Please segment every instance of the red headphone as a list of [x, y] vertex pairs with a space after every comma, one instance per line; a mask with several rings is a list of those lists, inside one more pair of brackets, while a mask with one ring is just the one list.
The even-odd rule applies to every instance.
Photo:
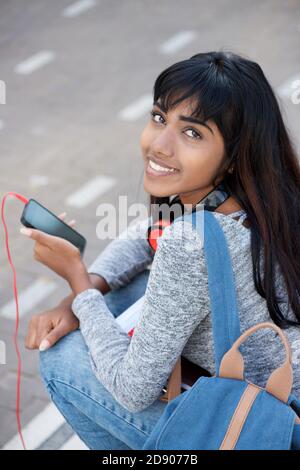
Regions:
[[[227, 199], [230, 197], [231, 193], [225, 181], [223, 181], [216, 187], [215, 187], [203, 198], [193, 207], [192, 212], [199, 210], [201, 208], [209, 211], [213, 211]], [[148, 227], [147, 233], [148, 237], [148, 243], [155, 252], [157, 249], [157, 242], [158, 238], [162, 235], [164, 228], [172, 224], [173, 220], [160, 219], [152, 225]], [[172, 201], [172, 205], [175, 202], [181, 204], [184, 213], [184, 206], [181, 202], [178, 194]]]
[[158, 250], [157, 249], [157, 242], [158, 238], [162, 235], [164, 228], [171, 224], [171, 222], [166, 220], [161, 219], [153, 225], [149, 226], [147, 232], [148, 238], [148, 242], [154, 251]]

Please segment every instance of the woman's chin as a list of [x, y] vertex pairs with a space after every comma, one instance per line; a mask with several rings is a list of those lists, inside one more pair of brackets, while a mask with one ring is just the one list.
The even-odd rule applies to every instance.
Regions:
[[171, 191], [167, 191], [162, 189], [161, 185], [151, 183], [151, 184], [144, 180], [144, 191], [150, 195], [157, 197], [168, 197], [175, 193]]

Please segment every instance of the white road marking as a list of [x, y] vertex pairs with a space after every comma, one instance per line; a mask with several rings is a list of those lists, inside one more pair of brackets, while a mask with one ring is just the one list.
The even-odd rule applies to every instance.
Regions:
[[4, 104], [5, 106], [6, 102], [6, 85], [5, 81], [1, 80], [0, 81], [0, 104]]
[[164, 54], [173, 54], [185, 47], [196, 38], [197, 34], [193, 31], [181, 31], [173, 36], [159, 47], [159, 51]]
[[95, 6], [96, 6], [97, 2], [94, 0], [81, 0], [79, 1], [74, 3], [70, 5], [63, 10], [62, 15], [65, 17], [72, 18], [77, 16], [83, 13], [89, 9]]
[[47, 50], [43, 50], [45, 51], [41, 51], [15, 66], [15, 72], [19, 74], [26, 75], [27, 75], [42, 67], [47, 64], [51, 62], [55, 59], [56, 55], [53, 51]]
[[[53, 403], [51, 403], [45, 407], [45, 409], [32, 419], [22, 430], [24, 440], [27, 450], [33, 450], [37, 448], [51, 436], [66, 421]], [[18, 433], [9, 442], [5, 444], [2, 450], [22, 450], [23, 448]]]
[[280, 97], [283, 98], [289, 98], [291, 99], [292, 94], [294, 90], [293, 85], [293, 83], [300, 79], [300, 72], [299, 72], [288, 79], [281, 84], [277, 89], [277, 91]]
[[37, 125], [35, 126], [33, 126], [30, 131], [32, 135], [37, 136], [42, 136], [46, 134], [46, 130], [43, 126]]
[[64, 444], [63, 445], [59, 450], [89, 450], [88, 448], [82, 440], [76, 435], [74, 435]]
[[32, 175], [29, 180], [29, 185], [32, 187], [36, 187], [47, 186], [49, 183], [49, 177], [44, 175]]
[[4, 341], [0, 340], [0, 364], [5, 365], [7, 364], [6, 357], [7, 357], [6, 352], [6, 345]]
[[111, 188], [116, 185], [117, 181], [116, 179], [111, 177], [102, 175], [94, 178], [86, 183], [85, 185], [78, 190], [67, 197], [64, 204], [75, 207], [81, 208], [86, 206], [97, 198]]
[[[42, 277], [38, 279], [27, 288], [19, 293], [19, 313], [20, 317], [32, 311], [36, 305], [42, 301], [47, 297], [57, 288], [57, 284], [53, 281], [46, 278]], [[3, 306], [0, 312], [0, 316], [13, 320], [15, 319], [16, 311], [15, 300], [13, 299]]]
[[136, 101], [118, 113], [118, 117], [123, 120], [128, 121], [132, 121], [136, 120], [141, 117], [148, 111], [150, 111], [150, 109], [153, 103], [153, 99], [152, 95], [148, 94], [144, 94], [146, 95], [143, 95]]

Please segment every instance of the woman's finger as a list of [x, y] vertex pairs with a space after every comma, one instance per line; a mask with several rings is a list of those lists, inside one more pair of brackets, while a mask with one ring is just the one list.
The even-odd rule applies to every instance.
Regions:
[[[64, 221], [66, 217], [67, 213], [65, 212], [64, 212], [59, 215], [58, 216], [60, 219]], [[72, 219], [72, 220], [68, 222], [68, 225], [72, 227], [76, 224], [76, 220], [74, 219]]]

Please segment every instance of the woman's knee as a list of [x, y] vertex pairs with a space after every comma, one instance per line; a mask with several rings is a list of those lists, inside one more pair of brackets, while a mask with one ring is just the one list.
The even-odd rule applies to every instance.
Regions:
[[40, 374], [44, 381], [47, 383], [54, 379], [63, 378], [70, 375], [75, 368], [79, 366], [79, 359], [83, 361], [87, 349], [80, 330], [76, 330], [71, 332], [62, 338], [54, 345], [50, 348], [39, 353], [39, 364]]

